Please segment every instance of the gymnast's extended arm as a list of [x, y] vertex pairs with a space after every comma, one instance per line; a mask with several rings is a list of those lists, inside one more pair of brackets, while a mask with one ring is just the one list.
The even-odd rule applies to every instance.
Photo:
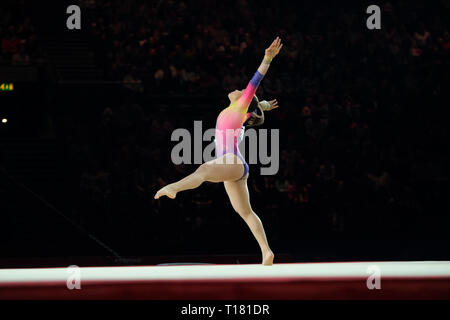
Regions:
[[278, 54], [282, 47], [281, 40], [278, 36], [272, 43], [269, 48], [265, 50], [265, 55], [263, 60], [258, 69], [248, 84], [241, 97], [231, 106], [243, 113], [246, 113], [256, 91], [261, 81], [266, 74], [274, 57]]

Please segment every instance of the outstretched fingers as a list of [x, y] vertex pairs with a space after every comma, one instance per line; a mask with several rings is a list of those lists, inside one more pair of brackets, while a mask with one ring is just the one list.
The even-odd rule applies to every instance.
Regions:
[[276, 52], [278, 53], [281, 49], [283, 45], [281, 42], [281, 39], [278, 37], [277, 36], [275, 47]]
[[279, 37], [277, 37], [272, 43], [270, 46], [270, 48], [275, 48], [276, 47], [279, 40]]
[[281, 44], [281, 40], [278, 36], [272, 43], [269, 47], [268, 49], [273, 55], [277, 55], [283, 46], [282, 42]]
[[272, 110], [279, 107], [278, 102], [275, 98], [274, 100], [272, 100], [268, 103], [270, 103], [270, 109], [268, 110]]

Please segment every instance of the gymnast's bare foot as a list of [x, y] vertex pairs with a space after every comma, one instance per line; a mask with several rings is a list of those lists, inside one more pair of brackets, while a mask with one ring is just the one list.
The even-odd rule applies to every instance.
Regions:
[[262, 264], [265, 266], [271, 266], [273, 265], [274, 255], [272, 251], [267, 251], [263, 256], [263, 260]]
[[172, 185], [168, 185], [162, 188], [155, 194], [154, 199], [158, 199], [162, 196], [166, 196], [170, 198], [170, 199], [174, 199], [176, 196], [177, 192], [170, 186]]

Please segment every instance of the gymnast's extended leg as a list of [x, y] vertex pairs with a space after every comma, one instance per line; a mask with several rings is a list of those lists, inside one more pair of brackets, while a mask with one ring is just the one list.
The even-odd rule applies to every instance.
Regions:
[[249, 197], [249, 193], [247, 185], [247, 177], [244, 178], [237, 181], [228, 181], [224, 182], [225, 189], [229, 197], [234, 210], [242, 217], [249, 227], [252, 233], [256, 239], [261, 249], [262, 253], [263, 264], [269, 266], [273, 264], [274, 255], [269, 246], [265, 232], [261, 221], [251, 207]]
[[213, 182], [221, 182], [240, 179], [245, 171], [241, 160], [236, 155], [229, 153], [217, 159], [202, 164], [196, 171], [179, 181], [168, 185], [159, 190], [153, 198], [158, 199], [162, 196], [166, 196], [172, 199], [175, 199], [177, 193], [181, 191], [198, 188], [204, 181]]

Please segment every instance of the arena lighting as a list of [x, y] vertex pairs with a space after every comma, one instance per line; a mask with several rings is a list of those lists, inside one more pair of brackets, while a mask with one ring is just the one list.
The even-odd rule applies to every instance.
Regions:
[[0, 83], [0, 91], [13, 91], [14, 89], [14, 84], [12, 83]]
[[2, 121], [2, 123], [6, 123], [9, 121], [5, 118], [3, 118]]

